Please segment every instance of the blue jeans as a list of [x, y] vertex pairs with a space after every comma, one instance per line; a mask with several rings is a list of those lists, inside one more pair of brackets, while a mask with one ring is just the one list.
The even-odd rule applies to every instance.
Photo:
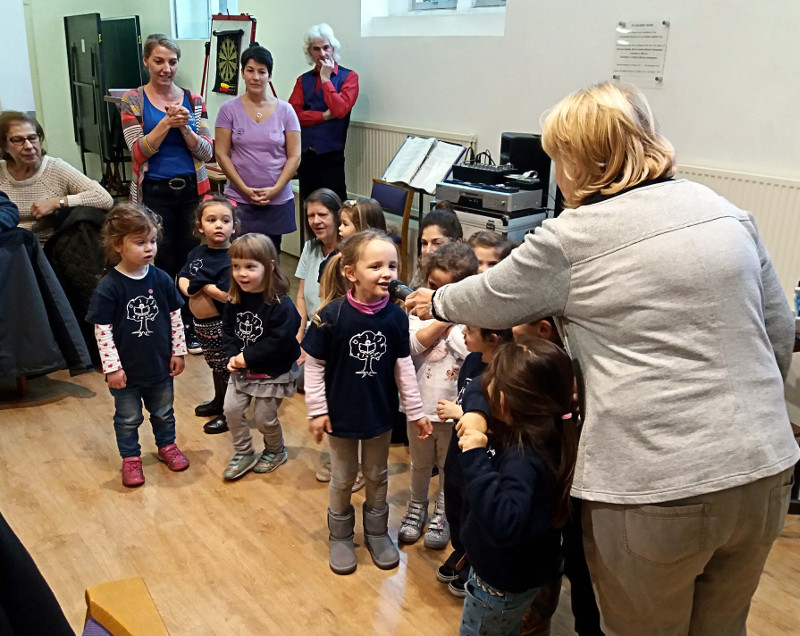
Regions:
[[523, 616], [538, 592], [538, 588], [533, 588], [521, 593], [507, 593], [502, 596], [496, 596], [488, 593], [477, 584], [474, 573], [471, 569], [469, 578], [465, 584], [466, 596], [464, 600], [459, 636], [506, 636], [519, 635], [521, 630]]
[[114, 427], [119, 451], [122, 458], [141, 456], [141, 448], [139, 443], [138, 428], [143, 422], [142, 402], [149, 413], [157, 447], [160, 448], [175, 442], [175, 422], [173, 406], [173, 378], [168, 376], [167, 380], [150, 385], [130, 387], [122, 389], [109, 389], [115, 401]]

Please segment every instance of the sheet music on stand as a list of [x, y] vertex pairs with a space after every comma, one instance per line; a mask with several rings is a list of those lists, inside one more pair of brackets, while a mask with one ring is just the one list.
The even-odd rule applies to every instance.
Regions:
[[390, 163], [382, 177], [383, 181], [403, 183], [419, 191], [423, 191], [431, 195], [435, 193], [436, 184], [445, 179], [450, 172], [453, 164], [458, 162], [466, 151], [466, 147], [432, 138], [408, 136]]

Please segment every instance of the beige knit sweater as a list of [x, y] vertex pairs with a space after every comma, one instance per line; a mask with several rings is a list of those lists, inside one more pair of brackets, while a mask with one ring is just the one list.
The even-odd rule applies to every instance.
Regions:
[[38, 200], [50, 198], [65, 198], [68, 207], [81, 206], [90, 206], [109, 210], [113, 204], [113, 199], [99, 183], [89, 178], [63, 160], [44, 155], [39, 171], [33, 176], [24, 180], [16, 180], [9, 174], [6, 160], [0, 161], [0, 187], [19, 208], [20, 217], [19, 226], [33, 231], [43, 243], [53, 232], [54, 215], [49, 215], [37, 221], [31, 216], [31, 206]]

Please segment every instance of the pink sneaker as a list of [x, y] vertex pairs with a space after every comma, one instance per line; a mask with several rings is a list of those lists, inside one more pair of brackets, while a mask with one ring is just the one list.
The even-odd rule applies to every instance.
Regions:
[[145, 480], [142, 467], [142, 462], [141, 457], [129, 457], [123, 459], [122, 468], [122, 482], [125, 487], [136, 487], [142, 485]]
[[190, 462], [186, 456], [180, 450], [175, 443], [157, 449], [158, 451], [158, 459], [166, 463], [168, 467], [171, 471], [181, 471], [187, 469]]

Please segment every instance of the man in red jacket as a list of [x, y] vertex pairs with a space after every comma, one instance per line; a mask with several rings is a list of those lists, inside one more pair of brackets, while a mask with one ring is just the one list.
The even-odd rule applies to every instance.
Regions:
[[315, 67], [298, 78], [289, 101], [297, 113], [301, 127], [302, 150], [301, 163], [298, 172], [300, 183], [300, 193], [302, 200], [317, 188], [326, 187], [336, 192], [343, 201], [348, 198], [345, 177], [345, 163], [344, 150], [351, 112], [359, 93], [358, 78], [356, 72], [338, 65], [341, 46], [329, 24], [321, 23], [310, 28], [304, 38], [307, 61]]

